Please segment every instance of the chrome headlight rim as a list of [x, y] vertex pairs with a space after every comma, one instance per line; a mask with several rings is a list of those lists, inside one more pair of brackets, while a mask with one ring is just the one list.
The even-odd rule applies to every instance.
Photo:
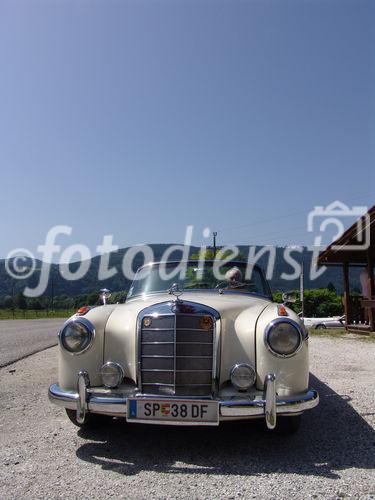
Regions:
[[[81, 355], [90, 349], [93, 345], [96, 333], [93, 325], [90, 321], [85, 318], [81, 317], [75, 317], [65, 322], [58, 334], [59, 343], [63, 351], [73, 356]], [[88, 343], [82, 350], [75, 352], [70, 350], [65, 347], [63, 337], [63, 333], [66, 327], [73, 323], [78, 323], [85, 327], [89, 334], [90, 338]]]
[[[253, 387], [256, 382], [257, 377], [255, 368], [251, 365], [247, 363], [237, 363], [231, 368], [230, 375], [230, 379], [231, 383], [236, 390], [241, 391], [246, 391], [252, 387]], [[234, 382], [233, 381], [233, 376], [236, 370], [245, 367], [249, 369], [253, 374], [253, 379], [251, 383], [245, 388], [239, 386]]]
[[[100, 369], [100, 373], [103, 385], [108, 389], [112, 389], [116, 388], [120, 385], [123, 380], [125, 375], [124, 370], [121, 364], [111, 361], [107, 361], [109, 362], [104, 363]], [[103, 377], [103, 373], [106, 367], [111, 367], [116, 369], [118, 373], [118, 379], [119, 377], [118, 383], [114, 385], [112, 384], [110, 385], [104, 381]]]
[[[282, 317], [283, 318], [278, 318], [272, 321], [266, 326], [264, 336], [264, 341], [265, 345], [270, 352], [275, 356], [279, 358], [285, 359], [293, 357], [300, 351], [303, 345], [303, 342], [307, 337], [303, 328], [296, 322], [288, 318]], [[279, 353], [272, 348], [268, 340], [270, 333], [274, 327], [281, 323], [287, 323], [291, 325], [298, 332], [299, 336], [299, 342], [297, 348], [291, 353], [285, 354]]]

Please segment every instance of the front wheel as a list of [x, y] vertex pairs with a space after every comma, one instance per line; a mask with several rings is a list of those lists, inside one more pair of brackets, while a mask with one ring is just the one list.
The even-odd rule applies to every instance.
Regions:
[[111, 417], [103, 415], [88, 413], [85, 415], [85, 419], [83, 423], [78, 423], [76, 416], [76, 410], [69, 409], [65, 409], [67, 415], [70, 421], [76, 426], [82, 429], [92, 429], [97, 428], [109, 423]]
[[326, 325], [324, 324], [319, 324], [314, 328], [317, 329], [327, 329]]

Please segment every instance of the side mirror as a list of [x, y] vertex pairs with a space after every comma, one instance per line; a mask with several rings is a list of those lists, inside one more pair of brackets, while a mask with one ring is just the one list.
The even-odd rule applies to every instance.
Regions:
[[108, 297], [109, 299], [111, 295], [111, 294], [109, 290], [105, 288], [100, 290], [100, 295], [99, 295], [103, 305], [106, 305]]
[[282, 294], [283, 305], [284, 304], [291, 304], [296, 302], [297, 300], [297, 298], [294, 292], [286, 292]]

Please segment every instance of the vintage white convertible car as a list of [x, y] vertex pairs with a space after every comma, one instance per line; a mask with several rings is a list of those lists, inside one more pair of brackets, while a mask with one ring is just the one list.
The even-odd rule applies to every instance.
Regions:
[[[268, 428], [291, 432], [297, 430], [302, 412], [316, 406], [319, 400], [318, 393], [309, 386], [308, 335], [299, 317], [284, 305], [273, 302], [269, 286], [259, 268], [253, 266], [251, 278], [246, 279], [246, 263], [236, 261], [220, 265], [222, 280], [217, 280], [217, 261], [205, 261], [204, 267], [196, 261], [149, 264], [139, 269], [124, 304], [83, 307], [64, 324], [59, 334], [59, 381], [49, 387], [49, 397], [52, 402], [65, 408], [69, 418], [78, 426], [91, 426], [110, 417], [124, 417], [128, 422], [175, 425], [217, 425], [222, 421], [258, 418], [264, 419]], [[177, 274], [183, 263], [186, 271]]]

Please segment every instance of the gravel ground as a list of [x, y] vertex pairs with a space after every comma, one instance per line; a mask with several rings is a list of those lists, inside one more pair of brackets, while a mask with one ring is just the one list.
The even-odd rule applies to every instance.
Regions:
[[58, 319], [12, 320], [4, 320], [0, 321], [0, 367], [5, 366], [26, 356], [57, 344], [57, 332], [65, 320], [60, 318]]
[[375, 499], [375, 342], [349, 338], [314, 337], [311, 341], [312, 385], [320, 391], [321, 405], [305, 415], [300, 432], [292, 437], [280, 437], [261, 432], [260, 427], [253, 424], [228, 424], [215, 428], [175, 428], [133, 425], [116, 421], [110, 428], [84, 433], [73, 426], [66, 418], [63, 410], [49, 404], [46, 395], [47, 385], [56, 379], [56, 348], [48, 349], [0, 370], [0, 497], [5, 500], [16, 498], [216, 498], [347, 498]]

